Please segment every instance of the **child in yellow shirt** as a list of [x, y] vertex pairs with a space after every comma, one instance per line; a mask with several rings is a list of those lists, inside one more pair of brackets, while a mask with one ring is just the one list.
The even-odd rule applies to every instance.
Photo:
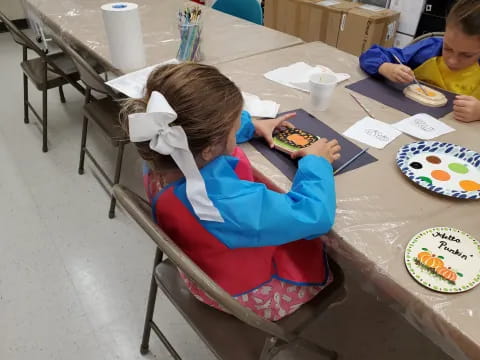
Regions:
[[[394, 82], [403, 83], [409, 83], [414, 80], [414, 76], [419, 80], [458, 94], [454, 102], [454, 118], [459, 121], [471, 122], [480, 120], [480, 68], [479, 64], [480, 54], [480, 0], [459, 0], [449, 13], [444, 38], [428, 38], [408, 46], [403, 49], [395, 48], [385, 48], [375, 45], [360, 56], [360, 66], [369, 74], [373, 76], [382, 76]], [[394, 55], [398, 57], [404, 65], [396, 63]]]

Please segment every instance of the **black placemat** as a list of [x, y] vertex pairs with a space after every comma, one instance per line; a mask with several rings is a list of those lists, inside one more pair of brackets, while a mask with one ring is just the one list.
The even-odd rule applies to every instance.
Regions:
[[[333, 163], [334, 170], [340, 167], [354, 156], [359, 153], [362, 149], [322, 122], [309, 113], [302, 109], [296, 109], [285, 113], [296, 112], [296, 117], [289, 120], [297, 127], [311, 133], [317, 136], [324, 137], [328, 139], [337, 139], [342, 148], [341, 153], [342, 157]], [[249, 142], [272, 163], [286, 176], [291, 180], [293, 179], [297, 170], [297, 160], [292, 160], [290, 156], [277, 150], [269, 148], [264, 139], [256, 138]], [[350, 171], [378, 160], [367, 152], [366, 152], [339, 173], [340, 174]]]
[[453, 111], [453, 102], [456, 96], [456, 94], [437, 88], [434, 89], [446, 95], [448, 101], [446, 105], [442, 107], [431, 107], [425, 106], [408, 98], [403, 95], [403, 89], [407, 86], [403, 85], [394, 84], [388, 81], [371, 77], [368, 77], [345, 87], [349, 89], [371, 98], [381, 103], [396, 109], [410, 115], [414, 115], [420, 113], [426, 113], [436, 118], [440, 118]]

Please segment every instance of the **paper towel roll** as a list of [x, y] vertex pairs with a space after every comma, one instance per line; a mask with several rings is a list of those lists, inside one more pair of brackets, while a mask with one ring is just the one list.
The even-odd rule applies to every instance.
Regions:
[[109, 3], [101, 6], [110, 52], [112, 62], [114, 66], [125, 72], [138, 69], [146, 66], [145, 51], [143, 41], [143, 37], [137, 3], [133, 3], [124, 2], [120, 3]]

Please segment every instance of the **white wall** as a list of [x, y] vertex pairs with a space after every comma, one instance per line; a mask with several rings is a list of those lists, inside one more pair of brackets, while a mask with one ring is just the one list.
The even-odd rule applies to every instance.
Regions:
[[0, 11], [2, 11], [6, 16], [12, 20], [25, 18], [25, 17], [22, 6], [21, 5], [21, 1], [19, 0], [0, 0]]

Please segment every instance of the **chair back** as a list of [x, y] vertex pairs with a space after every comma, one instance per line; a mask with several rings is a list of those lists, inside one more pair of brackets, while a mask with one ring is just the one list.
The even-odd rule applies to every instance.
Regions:
[[105, 83], [105, 81], [85, 59], [75, 50], [71, 46], [67, 44], [65, 40], [60, 36], [58, 34], [52, 33], [51, 36], [55, 42], [63, 51], [63, 52], [69, 56], [75, 65], [80, 75], [80, 79], [84, 82], [86, 86], [92, 89], [101, 93], [106, 94], [114, 98], [118, 97]]
[[259, 25], [263, 25], [263, 14], [261, 6], [258, 0], [218, 0], [213, 4], [212, 8], [219, 11], [241, 18], [245, 20], [253, 22]]
[[23, 32], [11, 21], [8, 18], [5, 14], [0, 11], [0, 19], [4, 24], [9, 31], [14, 41], [24, 47], [32, 50], [40, 56], [44, 58], [45, 54], [40, 47], [36, 44]]
[[428, 38], [432, 37], [443, 38], [444, 34], [444, 32], [430, 32], [417, 37], [411, 41], [409, 45], [411, 45]]
[[163, 231], [153, 220], [151, 216], [151, 207], [147, 202], [125, 187], [117, 184], [113, 189], [113, 193], [117, 200], [125, 209], [128, 213], [150, 237], [155, 243], [160, 251], [164, 253], [173, 264], [182, 271], [189, 278], [197, 284], [209, 296], [239, 320], [249, 325], [262, 331], [285, 341], [289, 341], [293, 336], [286, 331], [280, 326], [273, 322], [266, 320], [255, 313], [251, 310], [243, 306], [217, 284], [186, 255]]

